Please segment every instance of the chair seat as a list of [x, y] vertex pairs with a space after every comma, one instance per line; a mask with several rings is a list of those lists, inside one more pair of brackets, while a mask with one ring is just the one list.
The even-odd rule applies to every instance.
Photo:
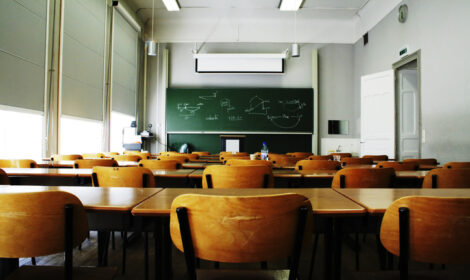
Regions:
[[[48, 279], [64, 279], [64, 266], [22, 266], [7, 277], [8, 280], [31, 279], [37, 280]], [[73, 267], [73, 280], [79, 279], [100, 280], [113, 279], [117, 273], [117, 267]]]
[[[409, 280], [459, 280], [468, 279], [468, 275], [464, 273], [455, 271], [439, 270], [429, 270], [425, 271], [410, 271], [409, 276]], [[399, 271], [379, 271], [377, 272], [366, 272], [354, 273], [353, 279], [358, 280], [400, 280]]]
[[272, 280], [289, 279], [289, 270], [234, 270], [214, 269], [208, 270], [202, 269], [196, 271], [198, 280], [243, 280]]

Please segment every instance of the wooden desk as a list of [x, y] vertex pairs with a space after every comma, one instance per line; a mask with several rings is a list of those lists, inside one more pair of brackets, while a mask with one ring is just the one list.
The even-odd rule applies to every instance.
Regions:
[[368, 189], [336, 189], [334, 190], [366, 208], [368, 213], [380, 215], [384, 214], [387, 208], [396, 200], [403, 197], [416, 195], [421, 196], [451, 197], [470, 197], [470, 189], [372, 189], [366, 188]]
[[190, 182], [188, 176], [197, 169], [180, 169], [176, 170], [152, 170], [155, 177], [155, 181], [156, 187], [186, 187], [190, 186]]
[[[73, 168], [74, 166], [74, 161], [38, 161], [37, 163], [39, 168]], [[138, 162], [128, 161], [118, 161], [118, 165], [121, 167], [129, 167], [138, 166]]]
[[219, 162], [214, 162], [210, 163], [206, 162], [200, 162], [190, 161], [192, 162], [184, 163], [182, 164], [183, 168], [190, 169], [203, 169], [207, 167], [207, 166], [216, 165], [220, 165], [223, 163]]
[[110, 188], [88, 187], [56, 187], [34, 186], [18, 186], [6, 185], [0, 187], [0, 194], [5, 193], [32, 192], [55, 191], [63, 191], [71, 193], [79, 198], [87, 212], [89, 225], [90, 230], [98, 230], [98, 265], [107, 265], [107, 250], [109, 242], [109, 234], [111, 230], [121, 230], [128, 231], [133, 225], [131, 211], [133, 207], [159, 192], [163, 190], [156, 188]]
[[168, 279], [170, 274], [168, 270], [171, 270], [171, 242], [169, 234], [169, 218], [172, 202], [179, 195], [191, 193], [197, 194], [224, 195], [260, 195], [290, 193], [297, 193], [306, 196], [311, 201], [313, 210], [315, 225], [321, 225], [319, 231], [324, 230], [325, 236], [325, 279], [331, 279], [334, 270], [338, 279], [340, 269], [333, 270], [333, 267], [337, 268], [340, 266], [341, 238], [341, 219], [347, 217], [362, 217], [366, 212], [364, 208], [331, 189], [282, 189], [278, 188], [260, 189], [165, 189], [137, 206], [132, 211], [132, 215], [146, 217], [154, 220], [155, 224], [158, 224], [155, 236], [158, 236], [157, 231], [161, 231], [162, 237], [160, 240], [156, 239], [155, 242], [162, 242], [155, 248], [160, 250], [155, 255], [160, 256], [162, 261], [155, 263], [156, 272], [156, 276], [160, 276], [164, 279]]

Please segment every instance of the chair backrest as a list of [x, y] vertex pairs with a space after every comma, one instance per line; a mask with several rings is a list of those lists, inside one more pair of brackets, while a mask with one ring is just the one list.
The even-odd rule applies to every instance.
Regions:
[[376, 166], [376, 168], [392, 168], [396, 171], [413, 171], [418, 170], [419, 166], [420, 165], [416, 162], [407, 162], [387, 161], [382, 161], [384, 162], [379, 162]]
[[118, 163], [113, 159], [80, 159], [74, 161], [74, 168], [92, 168], [96, 166], [103, 166], [114, 167], [118, 166]]
[[279, 154], [275, 154], [269, 153], [268, 155], [269, 161], [270, 161], [274, 164], [284, 166], [293, 165], [296, 164], [292, 162], [290, 158], [286, 155]]
[[301, 160], [301, 161], [296, 162], [295, 169], [299, 171], [304, 170], [338, 170], [342, 167], [341, 166], [340, 162], [328, 160]]
[[202, 184], [203, 188], [256, 188], [273, 187], [274, 183], [272, 169], [267, 166], [237, 166], [213, 165], [205, 168], [203, 172], [203, 177]]
[[185, 156], [175, 155], [173, 156], [158, 156], [157, 159], [160, 160], [175, 160], [181, 163], [181, 164], [189, 162], [189, 158]]
[[313, 155], [308, 157], [308, 160], [333, 160], [333, 156], [331, 155]]
[[11, 160], [0, 160], [0, 168], [37, 168], [37, 164], [34, 160], [26, 159], [13, 159]]
[[172, 202], [170, 220], [170, 230], [172, 241], [180, 251], [189, 251], [185, 244], [183, 249], [182, 233], [187, 225], [180, 224], [177, 212], [186, 212], [190, 227], [190, 234], [194, 251], [196, 257], [206, 260], [234, 263], [256, 262], [280, 259], [293, 255], [299, 220], [299, 209], [303, 207], [307, 211], [305, 233], [306, 238], [311, 237], [311, 205], [308, 199], [300, 194], [288, 194], [257, 196], [214, 196], [191, 194], [180, 195]]
[[200, 159], [198, 158], [201, 157], [197, 154], [192, 153], [190, 154], [184, 154], [188, 157], [189, 161]]
[[195, 151], [193, 152], [192, 153], [192, 154], [196, 154], [200, 156], [205, 156], [210, 155], [210, 152], [206, 151]]
[[73, 238], [72, 247], [78, 246], [88, 235], [88, 223], [87, 216], [82, 204], [78, 198], [69, 193], [57, 191], [49, 191], [45, 192], [17, 193], [8, 193], [0, 194], [0, 258], [22, 258], [47, 255], [65, 251], [65, 209], [66, 205], [73, 205], [73, 213], [72, 217], [73, 231]]
[[[382, 221], [380, 236], [383, 246], [390, 252], [395, 255], [400, 256], [400, 226], [402, 230], [409, 229], [409, 232], [404, 231], [407, 238], [402, 238], [402, 242], [406, 243], [406, 239], [410, 240], [408, 248], [401, 248], [409, 254], [409, 259], [421, 262], [445, 264], [458, 263], [470, 263], [470, 218], [470, 198], [446, 198], [415, 196], [410, 196], [399, 199], [392, 203], [386, 211]], [[409, 222], [406, 222], [406, 212], [408, 212]]]
[[341, 164], [345, 166], [348, 165], [366, 164], [370, 164], [369, 165], [373, 164], [373, 160], [370, 158], [359, 158], [347, 157], [343, 157], [345, 158], [341, 158]]
[[142, 159], [151, 159], [152, 156], [151, 153], [146, 152], [142, 152], [138, 154], [135, 154], [141, 156]]
[[142, 160], [139, 162], [139, 166], [150, 169], [173, 170], [180, 169], [182, 166], [181, 162], [176, 160]]
[[420, 165], [437, 165], [437, 160], [433, 158], [422, 159], [418, 159], [408, 158], [409, 159], [404, 159], [403, 162], [416, 162]]
[[470, 168], [470, 162], [446, 162], [448, 163], [444, 164], [443, 168]]
[[253, 166], [267, 166], [271, 168], [272, 167], [272, 163], [270, 161], [262, 160], [253, 160], [247, 159], [231, 158], [233, 159], [228, 159], [226, 163], [225, 164], [229, 166], [248, 166], [246, 165]]
[[72, 161], [78, 159], [83, 159], [82, 155], [74, 154], [70, 154], [72, 155], [52, 155], [51, 158], [52, 161]]
[[238, 152], [234, 153], [232, 152], [223, 151], [219, 153], [219, 156], [224, 155], [233, 155], [246, 156], [250, 155], [246, 152]]
[[137, 188], [144, 187], [150, 188], [155, 186], [154, 176], [151, 170], [141, 167], [93, 167], [93, 171], [92, 176], [94, 186], [105, 187], [133, 187]]
[[423, 181], [422, 188], [470, 188], [470, 168], [458, 168], [454, 169], [442, 168], [437, 168], [429, 171], [425, 176]]
[[8, 176], [5, 172], [4, 170], [0, 169], [0, 185], [9, 185], [10, 183], [9, 177]]
[[308, 157], [312, 155], [312, 153], [310, 152], [294, 152], [290, 153], [286, 153], [287, 156], [296, 157], [302, 159], [308, 158]]
[[388, 159], [389, 159], [387, 155], [365, 155], [361, 157], [364, 158], [369, 158], [373, 160], [374, 161], [388, 161]]
[[245, 159], [250, 159], [249, 155], [239, 153], [235, 154], [228, 153], [219, 156], [219, 160], [223, 162], [224, 161], [228, 159], [234, 158]]
[[352, 157], [352, 154], [350, 153], [346, 153], [334, 152], [336, 153], [332, 153], [329, 155], [335, 156], [339, 156], [341, 160], [342, 159], [348, 157]]
[[160, 152], [159, 156], [167, 156], [180, 155], [180, 153], [175, 151], [167, 151], [165, 152]]
[[336, 173], [333, 179], [332, 184], [332, 188], [392, 188], [395, 176], [395, 172], [393, 168], [347, 168], [341, 170]]
[[106, 156], [102, 153], [84, 153], [86, 154], [82, 154], [83, 159], [96, 159], [103, 158]]
[[121, 154], [117, 152], [105, 152], [104, 155], [106, 157], [111, 158], [115, 156]]
[[126, 161], [137, 162], [143, 159], [142, 158], [140, 155], [130, 154], [132, 155], [116, 155], [112, 157], [114, 160], [119, 161]]

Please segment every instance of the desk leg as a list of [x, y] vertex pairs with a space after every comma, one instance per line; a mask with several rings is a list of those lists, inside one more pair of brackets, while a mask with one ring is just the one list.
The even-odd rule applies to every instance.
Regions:
[[342, 222], [341, 218], [335, 218], [334, 221], [334, 242], [333, 240], [334, 246], [334, 256], [333, 271], [334, 275], [333, 276], [335, 280], [340, 280], [341, 278], [341, 268], [342, 246]]
[[107, 266], [108, 249], [109, 245], [110, 233], [109, 231], [98, 231], [98, 266]]
[[155, 271], [155, 279], [157, 280], [161, 280], [162, 278], [162, 257], [163, 255], [162, 250], [162, 246], [161, 241], [162, 243], [161, 233], [162, 229], [161, 228], [161, 222], [162, 224], [161, 218], [155, 218], [154, 221], [154, 245], [155, 263], [154, 267]]
[[162, 250], [163, 254], [162, 259], [163, 268], [162, 270], [163, 274], [163, 278], [164, 280], [171, 279], [172, 273], [172, 259], [171, 252], [172, 246], [169, 229], [169, 219], [170, 218], [166, 217], [162, 219], [162, 235], [161, 239], [162, 245]]
[[324, 274], [325, 280], [331, 280], [332, 278], [332, 264], [333, 242], [333, 218], [328, 216], [325, 220], [325, 247], [324, 245], [325, 253], [325, 260]]

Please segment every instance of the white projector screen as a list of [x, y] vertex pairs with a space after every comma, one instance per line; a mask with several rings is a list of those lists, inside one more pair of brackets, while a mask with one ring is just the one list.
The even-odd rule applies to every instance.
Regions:
[[225, 55], [215, 56], [217, 55], [205, 56], [198, 56], [195, 61], [196, 65], [196, 72], [199, 73], [284, 73], [284, 59], [278, 56], [268, 57], [270, 56], [261, 56], [251, 55], [234, 55], [233, 56]]

